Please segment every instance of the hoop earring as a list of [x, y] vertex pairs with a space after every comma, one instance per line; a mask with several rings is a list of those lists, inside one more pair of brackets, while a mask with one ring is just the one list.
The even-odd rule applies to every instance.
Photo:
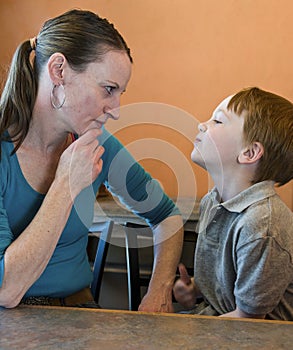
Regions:
[[[51, 104], [52, 105], [54, 109], [60, 109], [64, 105], [66, 97], [65, 94], [65, 90], [63, 84], [57, 85], [54, 84], [52, 89], [51, 92], [50, 96]], [[63, 97], [62, 101], [58, 104], [57, 100], [59, 99], [54, 95], [56, 94], [55, 92], [57, 87], [62, 87]]]

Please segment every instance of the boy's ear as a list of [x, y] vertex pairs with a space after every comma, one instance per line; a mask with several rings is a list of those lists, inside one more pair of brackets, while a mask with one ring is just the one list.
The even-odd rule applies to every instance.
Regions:
[[66, 61], [65, 57], [63, 54], [59, 53], [55, 53], [49, 58], [48, 65], [48, 69], [51, 80], [54, 85], [58, 85], [63, 84], [64, 72], [64, 65]]
[[262, 157], [264, 153], [264, 149], [263, 145], [259, 142], [253, 142], [252, 144], [248, 146], [241, 150], [241, 152], [238, 157], [238, 163], [243, 164], [252, 164], [256, 162]]

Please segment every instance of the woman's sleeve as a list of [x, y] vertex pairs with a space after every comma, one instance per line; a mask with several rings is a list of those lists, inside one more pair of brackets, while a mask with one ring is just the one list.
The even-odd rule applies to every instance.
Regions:
[[104, 129], [101, 142], [105, 149], [103, 170], [105, 178], [105, 185], [113, 195], [117, 196], [121, 202], [137, 215], [143, 218], [152, 226], [156, 225], [169, 216], [181, 214], [171, 199], [165, 194], [158, 181], [152, 178], [130, 154], [127, 150], [115, 137]]
[[7, 213], [5, 206], [4, 199], [4, 194], [6, 190], [7, 184], [9, 180], [9, 173], [6, 169], [5, 164], [6, 164], [3, 149], [2, 150], [0, 165], [0, 287], [2, 287], [5, 266], [4, 261], [4, 255], [8, 246], [13, 242], [14, 236], [11, 230]]
[[13, 240], [13, 235], [9, 227], [6, 211], [3, 205], [3, 199], [2, 194], [1, 192], [0, 201], [0, 288], [2, 285], [4, 274], [4, 255], [7, 248], [12, 242]]

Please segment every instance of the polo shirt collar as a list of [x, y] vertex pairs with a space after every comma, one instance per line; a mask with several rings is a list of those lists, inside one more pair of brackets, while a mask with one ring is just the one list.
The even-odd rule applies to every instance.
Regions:
[[219, 200], [219, 194], [216, 188], [211, 191], [211, 195], [213, 199], [214, 203], [218, 202], [218, 206], [222, 206], [229, 211], [236, 212], [240, 213], [253, 204], [257, 202], [275, 195], [276, 193], [274, 186], [274, 181], [264, 181], [259, 183], [258, 183], [251, 186], [245, 190], [241, 192], [232, 198], [224, 202], [220, 203]]

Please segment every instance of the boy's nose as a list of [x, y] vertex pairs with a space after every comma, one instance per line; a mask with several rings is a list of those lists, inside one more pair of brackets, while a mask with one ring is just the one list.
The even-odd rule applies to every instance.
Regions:
[[198, 129], [200, 132], [204, 132], [208, 129], [207, 128], [205, 123], [199, 123], [198, 128]]

